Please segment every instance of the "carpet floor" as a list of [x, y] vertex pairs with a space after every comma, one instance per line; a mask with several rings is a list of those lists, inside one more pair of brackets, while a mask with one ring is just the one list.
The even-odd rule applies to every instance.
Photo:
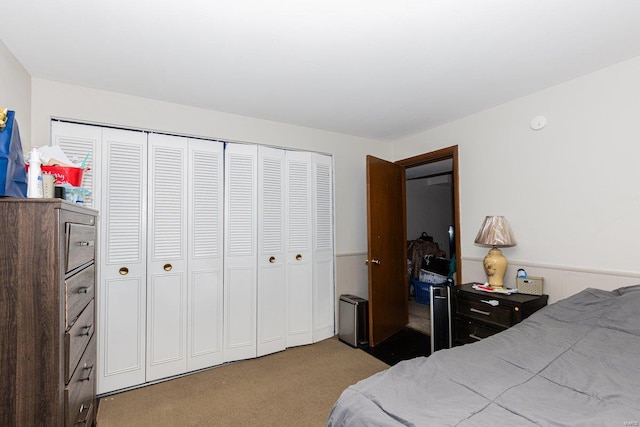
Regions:
[[358, 349], [351, 348], [334, 337], [311, 345], [292, 348], [275, 354], [229, 364], [168, 381], [100, 398], [96, 427], [196, 426], [324, 426], [332, 406], [345, 388], [373, 374], [388, 368], [387, 364]]

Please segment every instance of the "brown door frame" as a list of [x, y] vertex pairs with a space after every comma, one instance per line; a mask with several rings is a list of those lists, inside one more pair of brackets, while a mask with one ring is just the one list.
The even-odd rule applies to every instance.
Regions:
[[456, 250], [456, 285], [461, 285], [462, 275], [460, 236], [460, 220], [459, 197], [458, 155], [458, 146], [456, 145], [427, 153], [396, 161], [395, 163], [406, 168], [436, 162], [438, 161], [452, 159], [453, 193], [454, 228], [455, 227], [454, 233]]

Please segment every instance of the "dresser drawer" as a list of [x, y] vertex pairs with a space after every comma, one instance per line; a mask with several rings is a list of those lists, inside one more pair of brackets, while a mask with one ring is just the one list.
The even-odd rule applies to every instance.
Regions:
[[93, 299], [82, 312], [79, 318], [65, 334], [65, 381], [68, 381], [77, 369], [78, 363], [86, 349], [94, 333], [95, 328], [94, 305]]
[[66, 272], [71, 271], [95, 259], [96, 226], [91, 225], [87, 225], [66, 223], [67, 247]]
[[[95, 390], [96, 384], [95, 380], [97, 373], [95, 369], [96, 353], [95, 336], [91, 340], [79, 363], [78, 368], [74, 373], [64, 392], [65, 398], [65, 423], [67, 427], [82, 425], [90, 426], [92, 424], [95, 405]], [[78, 423], [84, 419], [85, 423]]]
[[65, 280], [66, 313], [65, 314], [66, 326], [69, 327], [77, 318], [85, 306], [94, 298], [95, 290], [95, 264], [93, 264], [78, 272]]
[[457, 313], [462, 316], [468, 317], [473, 319], [477, 319], [483, 322], [488, 322], [508, 328], [508, 327], [512, 326], [511, 308], [499, 305], [495, 306], [477, 300], [460, 298], [457, 302]]
[[489, 326], [464, 319], [456, 319], [455, 324], [455, 341], [461, 343], [471, 343], [475, 342], [502, 331], [502, 329], [492, 328]]

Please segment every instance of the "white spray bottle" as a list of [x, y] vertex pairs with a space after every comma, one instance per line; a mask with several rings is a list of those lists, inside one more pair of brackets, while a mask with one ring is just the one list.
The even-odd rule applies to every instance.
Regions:
[[28, 174], [27, 181], [27, 198], [42, 198], [43, 194], [42, 177], [40, 156], [35, 146], [30, 153]]

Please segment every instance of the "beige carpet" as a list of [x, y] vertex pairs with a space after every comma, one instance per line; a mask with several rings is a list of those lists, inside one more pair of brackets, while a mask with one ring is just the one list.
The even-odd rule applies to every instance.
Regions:
[[97, 427], [159, 426], [323, 426], [332, 406], [345, 388], [375, 373], [388, 368], [386, 364], [361, 350], [352, 348], [334, 338], [311, 345], [292, 348], [278, 353], [254, 359], [229, 364], [188, 376], [106, 397], [100, 399], [97, 421]]

